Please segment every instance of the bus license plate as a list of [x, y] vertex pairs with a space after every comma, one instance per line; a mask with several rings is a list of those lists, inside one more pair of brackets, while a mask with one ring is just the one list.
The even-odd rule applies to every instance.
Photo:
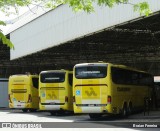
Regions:
[[50, 102], [50, 105], [54, 105], [56, 103], [54, 102]]
[[89, 104], [89, 106], [93, 107], [95, 105], [93, 104]]

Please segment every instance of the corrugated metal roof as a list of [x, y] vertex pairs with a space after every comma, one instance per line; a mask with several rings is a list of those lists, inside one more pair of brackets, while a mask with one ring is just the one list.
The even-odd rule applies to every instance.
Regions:
[[[30, 17], [26, 20], [24, 22], [16, 23], [17, 27], [15, 26], [13, 30], [11, 31], [15, 31], [10, 34], [11, 41], [14, 43], [16, 49], [11, 51], [11, 59], [15, 59], [24, 56], [58, 45], [87, 35], [91, 35], [92, 33], [96, 33], [97, 31], [101, 31], [110, 27], [116, 26], [117, 24], [121, 24], [133, 20], [141, 18], [144, 18], [139, 15], [138, 11], [136, 14], [133, 10], [133, 7], [130, 5], [125, 5], [121, 4], [123, 5], [117, 5], [111, 9], [112, 8], [104, 7], [100, 7], [96, 5], [95, 6], [95, 12], [93, 13], [88, 14], [84, 12], [81, 12], [77, 13], [73, 12], [71, 8], [68, 7], [68, 5], [63, 5], [58, 8], [55, 9], [38, 18], [28, 24], [16, 30], [15, 29], [21, 26], [26, 22], [27, 22], [32, 18]], [[156, 5], [159, 5], [159, 0], [156, 0], [152, 1], [148, 0], [149, 3], [153, 12], [160, 10], [160, 8]], [[138, 3], [142, 0], [137, 0]]]

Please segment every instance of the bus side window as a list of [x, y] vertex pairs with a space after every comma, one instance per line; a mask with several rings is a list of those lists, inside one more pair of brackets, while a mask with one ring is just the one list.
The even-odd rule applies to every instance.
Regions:
[[129, 83], [129, 80], [127, 80], [127, 76], [128, 78], [127, 73], [129, 73], [125, 70], [118, 68], [112, 67], [111, 71], [112, 69], [112, 79], [115, 84], [125, 84]]
[[119, 70], [116, 68], [112, 67], [111, 69], [112, 75], [112, 81], [117, 84], [121, 83], [120, 82], [120, 77]]
[[133, 71], [131, 74], [132, 79], [131, 77], [132, 80], [132, 84], [134, 85], [138, 85], [139, 81], [139, 74], [138, 73]]
[[73, 74], [69, 74], [68, 76], [69, 80], [69, 83], [72, 87], [73, 81]]
[[33, 87], [37, 88], [38, 90], [39, 85], [38, 78], [32, 78]]
[[140, 83], [141, 85], [152, 86], [153, 84], [153, 77], [150, 75], [146, 74], [142, 74], [140, 77]]

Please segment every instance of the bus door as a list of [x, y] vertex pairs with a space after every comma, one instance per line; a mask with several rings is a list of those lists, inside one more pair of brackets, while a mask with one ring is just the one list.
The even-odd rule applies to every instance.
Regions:
[[[104, 111], [107, 104], [107, 85], [106, 78], [105, 80], [101, 78], [105, 78], [107, 76], [107, 68], [106, 64], [104, 65], [95, 65], [79, 66], [75, 68], [75, 76], [77, 80], [76, 84], [74, 88], [76, 106], [79, 107], [81, 107], [82, 112], [85, 113], [98, 113], [102, 112], [103, 109]], [[95, 108], [92, 108], [93, 107]]]
[[40, 92], [41, 104], [44, 105], [46, 110], [59, 110], [61, 105], [64, 105], [65, 103], [65, 72], [44, 72], [46, 73], [41, 73], [41, 77], [40, 79], [43, 86], [40, 87]]

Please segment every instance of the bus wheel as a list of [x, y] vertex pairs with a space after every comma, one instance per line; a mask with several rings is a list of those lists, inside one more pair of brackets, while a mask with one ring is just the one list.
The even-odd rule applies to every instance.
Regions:
[[34, 109], [29, 109], [30, 112], [36, 112], [38, 110]]
[[67, 113], [63, 110], [59, 110], [58, 112], [57, 110], [57, 115], [60, 116], [66, 115], [64, 114]]
[[129, 115], [132, 114], [132, 103], [129, 103], [127, 114]]
[[122, 117], [127, 117], [127, 108], [126, 103], [123, 107], [122, 112]]
[[99, 114], [89, 114], [90, 119], [96, 119], [101, 117], [103, 115]]
[[28, 109], [23, 109], [21, 110], [25, 113], [28, 112]]
[[51, 111], [50, 114], [53, 115], [57, 115], [57, 112], [53, 111]]

